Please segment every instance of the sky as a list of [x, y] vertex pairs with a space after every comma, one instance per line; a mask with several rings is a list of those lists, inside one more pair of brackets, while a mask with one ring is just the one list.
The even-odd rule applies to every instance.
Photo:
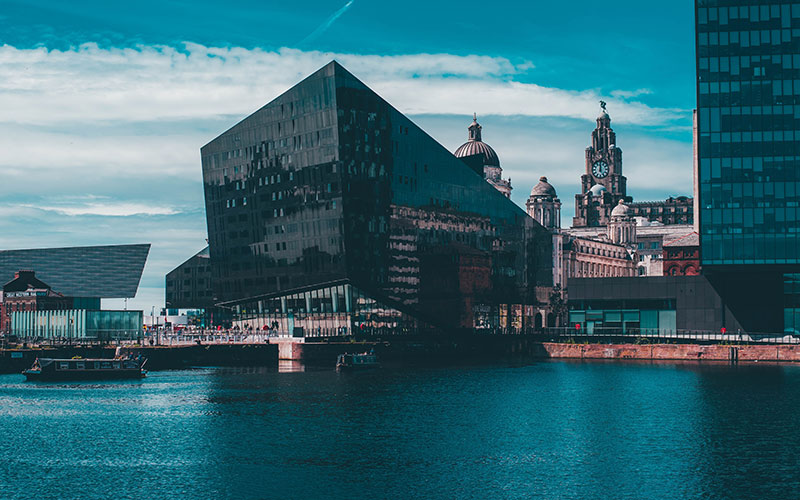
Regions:
[[[571, 2], [442, 0], [438, 1], [325, 0], [212, 2], [208, 0], [114, 2], [102, 1], [0, 1], [0, 249], [150, 242], [152, 246], [138, 294], [127, 307], [149, 311], [163, 307], [165, 274], [205, 247], [206, 229], [199, 148], [334, 58], [452, 152], [465, 141], [474, 111], [483, 127], [483, 139], [497, 151], [506, 178], [512, 178], [512, 200], [522, 206], [540, 176], [547, 176], [562, 200], [563, 226], [569, 226], [600, 98], [608, 102], [630, 194], [636, 202], [692, 193], [691, 111], [695, 105], [694, 84], [693, 1], [660, 2], [575, 0]], [[107, 300], [103, 307], [122, 307], [122, 301]]]

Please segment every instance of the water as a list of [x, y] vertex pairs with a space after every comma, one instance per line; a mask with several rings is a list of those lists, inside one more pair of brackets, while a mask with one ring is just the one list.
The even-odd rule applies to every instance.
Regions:
[[752, 366], [741, 367], [629, 363], [542, 362], [517, 366], [502, 365], [431, 369], [385, 369], [369, 373], [339, 374], [329, 370], [288, 373], [260, 369], [203, 369], [152, 373], [143, 382], [56, 384], [26, 383], [20, 375], [0, 375], [0, 498], [148, 498], [152, 499], [273, 498], [796, 498], [800, 493], [800, 425], [800, 367]]

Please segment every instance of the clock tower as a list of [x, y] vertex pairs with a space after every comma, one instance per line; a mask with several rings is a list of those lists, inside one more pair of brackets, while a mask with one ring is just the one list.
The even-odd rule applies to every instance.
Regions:
[[591, 136], [591, 145], [585, 149], [585, 172], [581, 177], [581, 193], [576, 195], [575, 214], [573, 221], [573, 227], [604, 226], [610, 221], [611, 211], [616, 207], [620, 200], [627, 200], [626, 189], [626, 179], [622, 174], [622, 150], [616, 146], [616, 136], [610, 125], [611, 120], [606, 110], [606, 105], [605, 101], [600, 101], [601, 111], [597, 119], [597, 125]]

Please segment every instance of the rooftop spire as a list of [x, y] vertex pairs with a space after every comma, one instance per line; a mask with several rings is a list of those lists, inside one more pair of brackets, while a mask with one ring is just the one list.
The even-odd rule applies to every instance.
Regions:
[[482, 127], [477, 121], [477, 117], [476, 113], [473, 113], [473, 120], [472, 124], [468, 128], [469, 131], [468, 138], [469, 141], [481, 141], [481, 131]]

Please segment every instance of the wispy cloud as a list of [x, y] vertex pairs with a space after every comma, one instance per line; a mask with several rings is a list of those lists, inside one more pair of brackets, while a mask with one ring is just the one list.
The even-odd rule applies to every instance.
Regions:
[[349, 9], [354, 2], [354, 0], [349, 0], [346, 4], [336, 11], [310, 34], [299, 43], [300, 46], [315, 40], [333, 25], [333, 23]]
[[644, 88], [633, 90], [616, 90], [611, 92], [611, 95], [617, 98], [624, 99], [630, 99], [638, 97], [645, 95], [649, 95], [653, 93], [652, 90]]
[[238, 48], [217, 48], [188, 43], [181, 48], [144, 46], [134, 49], [104, 49], [90, 43], [70, 50], [20, 49], [6, 45], [0, 48], [0, 120], [16, 123], [49, 124], [61, 122], [140, 121], [207, 118], [224, 114], [243, 115], [250, 113], [332, 59], [336, 58], [357, 76], [405, 113], [459, 114], [471, 111], [484, 115], [556, 116], [592, 119], [596, 113], [598, 99], [606, 99], [616, 122], [662, 126], [687, 117], [690, 111], [655, 108], [636, 100], [604, 96], [593, 90], [562, 89], [523, 82], [518, 76], [531, 77], [529, 62], [513, 63], [506, 58], [471, 55], [425, 54], [386, 56], [343, 54], [285, 49], [274, 51]]
[[102, 203], [94, 202], [77, 205], [66, 205], [62, 206], [56, 205], [44, 205], [36, 206], [28, 205], [29, 208], [35, 208], [41, 210], [55, 212], [70, 216], [91, 215], [113, 217], [127, 217], [137, 215], [173, 215], [179, 212], [173, 208], [128, 202], [108, 202]]

